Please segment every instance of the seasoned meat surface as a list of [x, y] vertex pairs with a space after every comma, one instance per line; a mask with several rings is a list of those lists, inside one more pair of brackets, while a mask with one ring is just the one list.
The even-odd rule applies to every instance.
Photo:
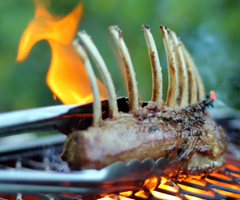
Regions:
[[69, 165], [72, 170], [89, 169], [100, 169], [109, 165], [117, 161], [127, 162], [133, 159], [137, 159], [142, 160], [146, 158], [151, 158], [155, 160], [161, 157], [167, 158], [169, 162], [175, 163], [179, 173], [190, 173], [195, 174], [200, 172], [209, 172], [223, 165], [224, 160], [222, 156], [226, 148], [226, 137], [221, 127], [216, 124], [205, 110], [204, 102], [199, 103], [183, 108], [174, 109], [163, 104], [158, 105], [154, 102], [149, 102], [147, 106], [138, 110], [133, 113], [121, 113], [120, 118], [116, 120], [107, 119], [97, 126], [92, 126], [83, 131], [74, 131], [68, 137], [65, 143], [65, 148], [62, 157]]
[[[152, 72], [152, 101], [143, 107], [138, 94], [137, 83], [134, 70], [128, 48], [124, 42], [122, 32], [117, 26], [111, 26], [109, 30], [113, 38], [123, 62], [128, 92], [127, 113], [118, 112], [119, 106], [117, 106], [116, 94], [113, 82], [105, 65], [91, 38], [84, 32], [80, 32], [79, 35], [81, 42], [75, 42], [76, 50], [80, 56], [88, 73], [92, 88], [94, 98], [93, 107], [93, 121], [91, 126], [82, 131], [78, 130], [73, 131], [68, 137], [65, 143], [65, 148], [63, 152], [62, 157], [69, 165], [72, 170], [89, 169], [101, 169], [117, 161], [122, 161], [126, 163], [133, 159], [137, 159], [142, 160], [146, 158], [151, 158], [156, 160], [162, 157], [167, 158], [176, 173], [172, 172], [172, 176], [177, 175], [207, 173], [212, 171], [221, 166], [224, 162], [223, 154], [226, 148], [226, 138], [222, 128], [217, 126], [208, 113], [205, 108], [210, 105], [216, 97], [212, 90], [210, 96], [204, 100], [205, 96], [204, 86], [193, 60], [190, 54], [175, 33], [163, 25], [159, 26], [166, 54], [168, 70], [168, 89], [166, 103], [163, 99], [163, 87], [162, 68], [159, 61], [157, 49], [152, 35], [148, 25], [142, 25], [142, 31], [144, 34], [148, 50]], [[103, 80], [108, 92], [109, 112], [106, 112], [109, 118], [103, 120], [101, 105], [99, 98], [98, 88], [95, 81], [95, 77], [87, 55], [82, 45], [88, 50], [101, 74]]]

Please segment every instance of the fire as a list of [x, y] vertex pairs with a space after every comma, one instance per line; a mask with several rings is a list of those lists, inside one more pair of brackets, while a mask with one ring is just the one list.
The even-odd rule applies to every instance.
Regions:
[[214, 91], [210, 91], [210, 98], [216, 100], [216, 95]]
[[[80, 16], [82, 12], [82, 4], [80, 4], [69, 14], [65, 17], [58, 18], [60, 17], [53, 16], [48, 12], [43, 4], [39, 1], [35, 0], [36, 9], [34, 18], [30, 21], [21, 38], [18, 51], [17, 61], [23, 61], [28, 55], [34, 44], [41, 40], [46, 40], [49, 42], [52, 52], [52, 57], [51, 62], [47, 76], [46, 81], [49, 87], [56, 96], [65, 104], [80, 104], [93, 101], [93, 97], [89, 80], [83, 65], [72, 44], [72, 41], [75, 35]], [[100, 92], [100, 98], [103, 99], [107, 98], [107, 92], [105, 86], [97, 79]]]
[[132, 195], [133, 192], [131, 191], [125, 191], [127, 192], [122, 192], [118, 194], [121, 196], [128, 197]]
[[142, 190], [141, 190], [137, 192], [136, 192], [134, 196], [144, 198], [142, 199], [147, 199], [148, 197], [148, 195], [146, 191]]
[[192, 187], [181, 184], [178, 184], [179, 187], [184, 190], [190, 191], [194, 193], [202, 194], [212, 196], [214, 196], [213, 192], [211, 191], [199, 189]]
[[181, 200], [181, 198], [179, 197], [174, 196], [163, 193], [162, 192], [152, 191], [152, 195], [157, 198], [167, 200]]
[[157, 187], [161, 189], [162, 189], [176, 193], [178, 192], [177, 188], [172, 185], [170, 185], [168, 184], [169, 180], [167, 178], [163, 177], [161, 177], [161, 184]]

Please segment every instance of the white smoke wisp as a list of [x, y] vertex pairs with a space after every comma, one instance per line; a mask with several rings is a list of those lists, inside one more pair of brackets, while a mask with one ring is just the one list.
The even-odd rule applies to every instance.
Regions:
[[211, 89], [216, 93], [217, 99], [214, 104], [216, 107], [223, 108], [228, 108], [240, 101], [240, 96], [234, 94], [235, 90], [234, 89], [234, 76], [236, 79], [236, 67], [238, 61], [233, 59], [231, 55], [233, 51], [229, 51], [228, 47], [226, 43], [223, 35], [221, 35], [221, 28], [216, 27], [215, 29], [220, 29], [218, 30], [214, 30], [213, 34], [210, 30], [210, 23], [208, 24], [204, 24], [199, 26], [196, 32], [192, 33], [191, 37], [185, 38], [184, 37], [184, 41], [190, 52], [198, 68], [200, 74], [203, 80], [205, 87], [206, 95]]

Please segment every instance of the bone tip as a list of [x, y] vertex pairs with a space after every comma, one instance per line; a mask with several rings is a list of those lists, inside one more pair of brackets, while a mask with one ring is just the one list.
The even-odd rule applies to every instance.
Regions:
[[150, 29], [149, 25], [144, 24], [144, 25], [141, 26], [144, 27], [147, 29]]
[[109, 31], [115, 30], [115, 32], [116, 30], [121, 38], [122, 35], [121, 34], [122, 32], [118, 26], [116, 25], [109, 27]]
[[161, 25], [159, 26], [162, 36], [163, 39], [165, 35], [165, 31], [167, 30], [167, 27], [163, 25]]
[[170, 29], [166, 29], [168, 34], [171, 35], [171, 30]]
[[78, 44], [79, 45], [83, 46], [84, 45], [82, 41], [78, 39], [74, 39], [72, 43], [74, 47], [75, 45], [75, 48]]
[[79, 37], [84, 36], [86, 36], [91, 39], [91, 36], [88, 35], [86, 31], [80, 31], [77, 33]]
[[166, 26], [162, 25], [160, 25], [159, 28], [162, 29], [168, 29]]
[[120, 28], [116, 25], [112, 25], [114, 26], [111, 26], [110, 25], [109, 30], [115, 29], [119, 29]]
[[84, 34], [86, 34], [86, 31], [84, 29], [83, 31], [79, 31], [77, 34], [79, 35]]
[[76, 47], [79, 43], [79, 40], [78, 39], [74, 39], [72, 43], [72, 45]]
[[142, 27], [141, 32], [148, 32], [146, 31], [150, 32], [150, 26], [145, 24], [143, 24]]

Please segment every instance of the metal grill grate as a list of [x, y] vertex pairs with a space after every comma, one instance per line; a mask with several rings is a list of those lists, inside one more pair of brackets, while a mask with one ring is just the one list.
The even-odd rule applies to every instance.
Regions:
[[[121, 199], [125, 198], [134, 199], [171, 199], [175, 200], [184, 199], [240, 199], [240, 160], [232, 154], [228, 152], [225, 156], [227, 160], [227, 162], [223, 168], [217, 173], [213, 173], [203, 178], [195, 177], [190, 178], [180, 181], [166, 180], [162, 179], [161, 184], [153, 190], [147, 191], [140, 190], [132, 192], [132, 191], [110, 194], [104, 197], [107, 199]], [[3, 171], [14, 172], [20, 169], [25, 172], [40, 171], [53, 172], [51, 171], [68, 172], [67, 164], [62, 162], [60, 156], [63, 146], [64, 136], [56, 136], [47, 139], [51, 145], [42, 145], [41, 140], [31, 145], [27, 146], [22, 145], [22, 149], [16, 146], [5, 149], [0, 149], [0, 170]], [[97, 198], [102, 198], [102, 195], [87, 195], [76, 194], [76, 191], [65, 193], [64, 189], [52, 194], [53, 193], [30, 192], [18, 193], [18, 187], [29, 187], [29, 191], [31, 191], [29, 186], [24, 185], [24, 183], [11, 183], [7, 184], [4, 182], [0, 182], [0, 199], [15, 199], [19, 200], [36, 199], [44, 199], [51, 200], [55, 199], [66, 200], [80, 199]], [[47, 186], [46, 183], [42, 182], [42, 186]], [[238, 151], [240, 150], [238, 147], [233, 147]], [[4, 189], [6, 186], [6, 191], [3, 195]], [[63, 185], [67, 188], [69, 185]], [[57, 188], [60, 185], [56, 185]], [[34, 186], [37, 187], [42, 187], [40, 186]], [[27, 192], [28, 188], [25, 189]]]
[[193, 177], [182, 180], [175, 181], [171, 180], [165, 180], [162, 177], [162, 183], [155, 188], [154, 190], [146, 191], [141, 190], [136, 192], [128, 192], [110, 195], [106, 197], [101, 199], [121, 199], [122, 197], [126, 197], [130, 199], [142, 200], [143, 199], [150, 199], [179, 200], [193, 200], [210, 199], [214, 200], [219, 199], [240, 199], [240, 163], [238, 159], [229, 153], [225, 154], [225, 156], [227, 161], [224, 167], [220, 170], [205, 177]]

